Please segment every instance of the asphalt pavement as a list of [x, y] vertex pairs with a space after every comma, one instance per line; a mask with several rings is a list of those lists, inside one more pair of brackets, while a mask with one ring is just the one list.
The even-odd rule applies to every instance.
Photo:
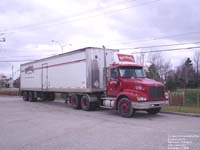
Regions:
[[163, 150], [179, 148], [180, 149], [199, 150], [200, 146], [200, 117], [196, 117], [184, 116], [160, 113], [156, 115], [150, 115], [145, 112], [137, 112], [133, 118], [121, 118], [116, 111], [103, 109], [89, 112], [81, 110], [75, 110], [61, 100], [57, 100], [53, 102], [24, 102], [21, 97], [0, 96], [0, 150]]

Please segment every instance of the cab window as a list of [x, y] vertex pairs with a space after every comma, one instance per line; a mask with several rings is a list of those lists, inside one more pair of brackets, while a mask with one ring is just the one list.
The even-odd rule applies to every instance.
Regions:
[[118, 73], [116, 68], [112, 68], [110, 73], [111, 77], [111, 79], [118, 79]]
[[144, 71], [142, 67], [121, 67], [119, 68], [120, 76], [123, 78], [145, 78], [146, 76]]

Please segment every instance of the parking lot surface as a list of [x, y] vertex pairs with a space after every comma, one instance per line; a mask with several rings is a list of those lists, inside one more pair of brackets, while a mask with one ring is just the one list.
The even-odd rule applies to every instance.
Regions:
[[184, 146], [189, 148], [189, 150], [199, 150], [200, 144], [200, 117], [194, 117], [174, 115], [160, 113], [156, 115], [149, 115], [145, 112], [137, 112], [133, 118], [121, 118], [116, 111], [101, 109], [99, 110], [88, 112], [80, 110], [75, 110], [66, 104], [61, 100], [57, 100], [53, 102], [24, 102], [21, 97], [0, 96], [0, 150], [160, 150], [171, 149], [178, 146], [169, 144], [174, 144], [173, 138], [178, 138], [179, 141], [181, 136], [186, 143]]

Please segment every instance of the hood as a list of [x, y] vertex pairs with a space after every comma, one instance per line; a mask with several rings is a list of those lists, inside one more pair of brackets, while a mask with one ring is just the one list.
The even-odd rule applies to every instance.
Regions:
[[155, 86], [163, 86], [163, 84], [157, 81], [151, 79], [145, 78], [137, 78], [133, 79], [124, 79], [129, 82], [134, 82], [136, 84], [148, 85]]
[[136, 83], [148, 85], [162, 86], [163, 86], [163, 84], [157, 81], [151, 79], [145, 78], [135, 78], [134, 81]]

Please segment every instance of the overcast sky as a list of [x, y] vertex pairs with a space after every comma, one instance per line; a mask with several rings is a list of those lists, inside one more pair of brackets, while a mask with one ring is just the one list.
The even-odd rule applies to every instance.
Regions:
[[[34, 0], [1, 0], [0, 5], [0, 41], [6, 38], [6, 42], [0, 42], [0, 73], [11, 75], [12, 64], [16, 73], [19, 68], [19, 64], [25, 62], [1, 62], [1, 61], [28, 60], [33, 60], [61, 53], [61, 46], [64, 52], [80, 48], [93, 46], [101, 48], [103, 44], [108, 48], [133, 48], [122, 52], [130, 52], [154, 50], [191, 47], [198, 47], [200, 40], [200, 0], [108, 0]], [[194, 50], [166, 52], [162, 54], [165, 60], [171, 62], [175, 66], [179, 65], [183, 58], [192, 57]], [[163, 47], [135, 50], [134, 47], [139, 47], [156, 45], [177, 44], [182, 44], [189, 43], [184, 45], [179, 45], [171, 47]]]

